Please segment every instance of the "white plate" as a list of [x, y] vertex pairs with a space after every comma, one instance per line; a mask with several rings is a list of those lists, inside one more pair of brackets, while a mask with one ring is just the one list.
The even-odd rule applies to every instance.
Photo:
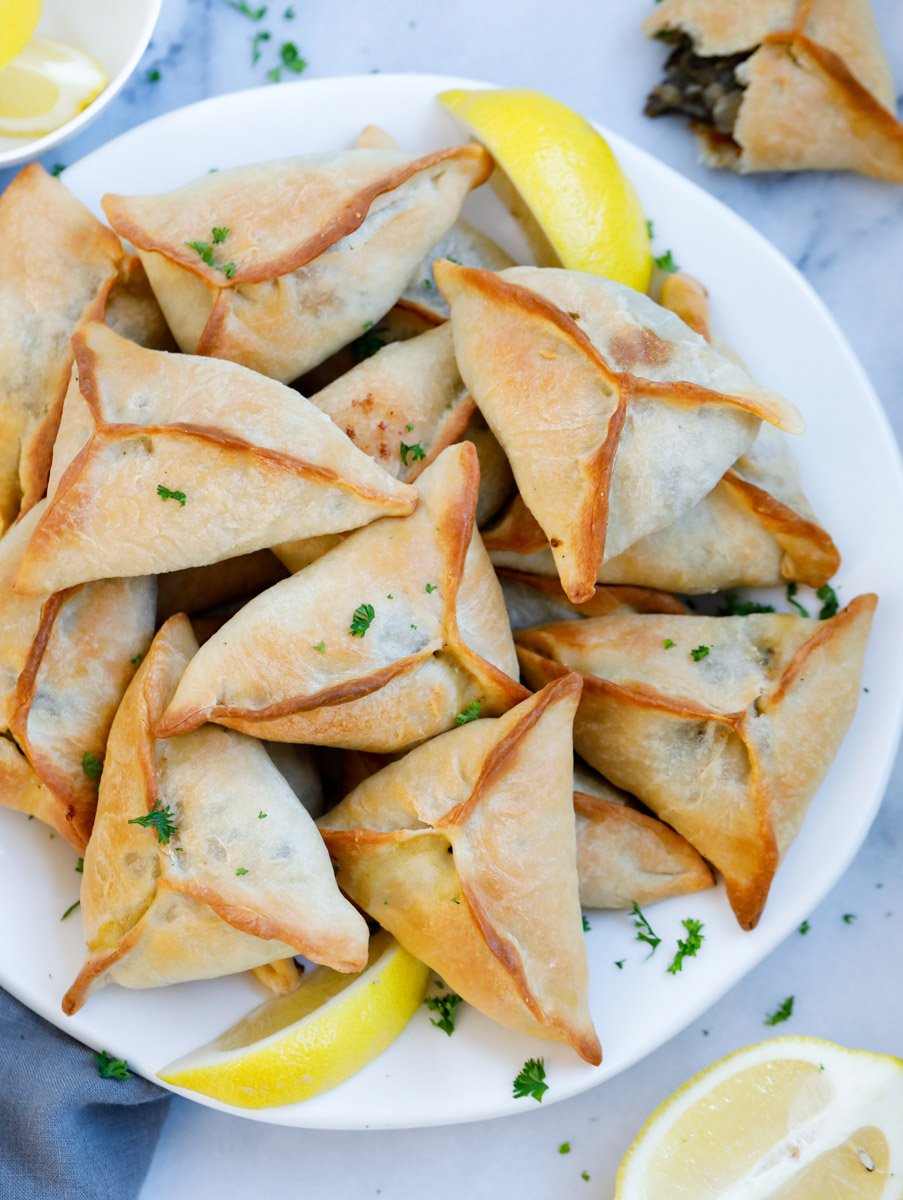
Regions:
[[57, 130], [38, 138], [0, 137], [0, 168], [7, 167], [38, 157], [75, 135], [97, 117], [119, 92], [135, 69], [149, 42], [160, 13], [162, 0], [44, 0], [42, 15], [36, 33], [70, 44], [90, 54], [103, 65], [109, 81], [98, 97], [79, 114]]
[[[478, 1119], [534, 1110], [534, 1101], [512, 1099], [512, 1080], [527, 1057], [544, 1056], [548, 1075], [547, 1105], [592, 1087], [656, 1049], [716, 1001], [810, 913], [846, 868], [868, 831], [885, 787], [897, 739], [903, 695], [903, 598], [900, 578], [903, 475], [891, 431], [863, 371], [828, 313], [803, 279], [758, 233], [704, 192], [626, 141], [605, 132], [655, 222], [659, 245], [673, 248], [680, 263], [704, 280], [712, 293], [716, 326], [762, 381], [791, 397], [810, 424], [797, 446], [807, 491], [844, 553], [839, 585], [843, 600], [870, 589], [882, 595], [863, 680], [867, 688], [855, 722], [775, 882], [761, 925], [751, 934], [739, 931], [721, 890], [659, 904], [648, 914], [665, 945], [647, 961], [626, 914], [590, 914], [591, 1004], [606, 1058], [598, 1070], [581, 1063], [572, 1051], [507, 1031], [467, 1007], [451, 1039], [432, 1026], [422, 1010], [392, 1048], [349, 1082], [304, 1104], [255, 1112], [231, 1110], [261, 1121], [304, 1127], [345, 1129], [408, 1127]], [[443, 77], [378, 75], [283, 85], [216, 98], [154, 120], [108, 144], [66, 171], [66, 184], [96, 210], [104, 191], [155, 192], [203, 174], [207, 169], [299, 152], [347, 147], [365, 122], [379, 122], [414, 150], [456, 141], [456, 130], [433, 96], [444, 88], [477, 84]], [[61, 1016], [60, 999], [83, 959], [79, 916], [60, 922], [60, 915], [79, 895], [73, 852], [38, 823], [0, 811], [0, 906], [6, 915], [0, 945], [0, 982], [33, 1009], [94, 1048], [106, 1048], [149, 1077], [169, 1061], [219, 1033], [263, 998], [246, 975], [137, 993], [109, 986], [72, 1019]], [[675, 978], [664, 970], [684, 917], [702, 918], [707, 938], [700, 954]], [[468, 204], [471, 216], [512, 249], [518, 248], [517, 230], [486, 188]]]

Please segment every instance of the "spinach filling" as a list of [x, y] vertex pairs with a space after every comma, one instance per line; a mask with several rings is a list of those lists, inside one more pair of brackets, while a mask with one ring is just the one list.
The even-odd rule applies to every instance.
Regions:
[[654, 117], [677, 112], [710, 127], [729, 138], [732, 134], [745, 88], [736, 77], [736, 69], [751, 56], [752, 50], [738, 54], [721, 56], [701, 56], [695, 53], [691, 38], [681, 31], [660, 33], [660, 39], [672, 43], [674, 47], [665, 65], [665, 80], [650, 91], [644, 110], [647, 116]]

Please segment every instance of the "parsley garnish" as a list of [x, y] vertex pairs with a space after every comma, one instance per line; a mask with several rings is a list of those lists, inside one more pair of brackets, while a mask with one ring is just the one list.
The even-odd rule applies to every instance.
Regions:
[[214, 244], [219, 244], [225, 241], [229, 233], [229, 227], [212, 227], [212, 238]]
[[854, 923], [857, 919], [856, 914], [852, 913], [844, 913], [842, 919], [844, 923], [848, 925]]
[[280, 56], [283, 66], [297, 74], [302, 73], [308, 65], [305, 59], [301, 57], [295, 44], [290, 42], [282, 43], [280, 51]]
[[129, 661], [130, 665], [137, 666], [141, 663], [143, 659], [143, 655], [141, 653], [137, 653], [131, 657]]
[[427, 998], [424, 1002], [428, 1009], [439, 1014], [438, 1019], [430, 1018], [430, 1023], [443, 1031], [449, 1036], [455, 1031], [455, 1016], [458, 1005], [462, 1002], [462, 997], [453, 992], [440, 996]]
[[169, 806], [162, 806], [158, 800], [153, 809], [146, 814], [129, 820], [128, 824], [135, 824], [145, 828], [150, 828], [154, 830], [159, 844], [164, 845], [168, 844], [171, 838], [177, 831], [177, 827], [174, 822], [174, 816]]
[[162, 76], [160, 70], [155, 68], [148, 71], [146, 77], [148, 82], [153, 83], [159, 82]]
[[322, 654], [325, 653], [325, 642], [321, 640], [318, 644], [313, 645], [313, 649], [317, 652]]
[[57, 163], [52, 167], [50, 174], [54, 177], [58, 178], [66, 168], [65, 164]]
[[786, 592], [787, 600], [799, 613], [799, 614], [807, 619], [810, 615], [807, 609], [798, 601], [794, 598], [798, 590], [798, 585], [795, 581], [787, 584]]
[[724, 603], [718, 615], [744, 616], [759, 613], [772, 613], [776, 611], [774, 606], [751, 601], [742, 601], [733, 593], [729, 593], [725, 596]]
[[409, 423], [405, 425], [405, 429], [408, 433], [409, 432], [413, 431], [414, 427], [415, 427], [413, 423]]
[[819, 619], [822, 620], [830, 619], [837, 614], [839, 607], [839, 601], [835, 591], [829, 584], [823, 584], [816, 592], [817, 598], [823, 602], [819, 614]]
[[640, 909], [635, 899], [632, 904], [631, 913], [634, 918], [634, 924], [636, 931], [636, 940], [647, 944], [651, 947], [650, 958], [662, 940], [654, 932], [650, 924]]
[[293, 8], [289, 7], [284, 10], [283, 16], [283, 20], [293, 20], [296, 14]]
[[479, 718], [481, 707], [481, 701], [475, 700], [468, 704], [464, 710], [456, 716], [456, 724], [460, 726]]
[[615, 960], [614, 963], [617, 969], [622, 970], [627, 959], [622, 959], [620, 960]]
[[375, 616], [375, 611], [372, 605], [362, 603], [353, 613], [352, 620], [349, 629], [349, 633], [353, 636], [363, 638], [370, 626]]
[[267, 77], [271, 82], [278, 83], [281, 78], [281, 74], [279, 68], [272, 68], [267, 71]]
[[165, 501], [171, 499], [177, 501], [180, 507], [185, 507], [187, 497], [184, 492], [177, 490], [172, 490], [162, 484], [158, 484], [156, 489], [159, 497]]
[[811, 927], [808, 918], [801, 923], [798, 929], [799, 935], [805, 935], [809, 932]]
[[76, 873], [83, 874], [84, 868], [84, 858], [80, 856], [77, 860], [74, 869]]
[[651, 242], [654, 237], [654, 225], [652, 220], [647, 219], [646, 224], [647, 234]]
[[770, 1014], [765, 1018], [763, 1023], [767, 1026], [774, 1026], [789, 1019], [793, 1012], [794, 1000], [794, 996], [788, 996], [774, 1013]]
[[248, 869], [244, 867], [240, 867], [235, 871], [236, 876], [243, 876], [249, 873]]
[[585, 1170], [581, 1172], [581, 1179], [585, 1181], [590, 1181], [590, 1175]]
[[270, 40], [271, 34], [266, 31], [261, 31], [254, 35], [251, 42], [252, 50], [252, 65], [256, 65], [261, 57], [261, 45], [265, 42]]
[[71, 914], [73, 912], [80, 907], [80, 900], [78, 900], [71, 905], [70, 905], [62, 915], [60, 919], [63, 921], [67, 919]]
[[194, 249], [205, 264], [214, 267], [213, 251], [212, 244], [198, 240], [184, 243], [190, 248]]
[[658, 256], [653, 256], [653, 263], [660, 269], [669, 273], [674, 273], [678, 271], [679, 267], [670, 249], [663, 254]]
[[671, 638], [667, 638], [663, 640], [663, 649], [669, 649], [675, 647], [675, 643]]
[[87, 778], [97, 784], [102, 774], [103, 766], [103, 759], [91, 751], [86, 751], [83, 755], [81, 762], [82, 769]]
[[571, 1153], [571, 1146], [569, 1142], [564, 1142], [559, 1145], [558, 1150], [559, 1155], [565, 1155]]
[[91, 1055], [100, 1076], [106, 1079], [126, 1080], [131, 1076], [131, 1072], [128, 1068], [124, 1059], [114, 1059], [106, 1050]]
[[438, 589], [438, 585], [435, 585], [431, 583], [427, 583], [425, 586], [425, 590], [426, 594], [430, 594]]
[[432, 290], [433, 286], [432, 280], [428, 278], [423, 278], [422, 285], [425, 290]]
[[708, 656], [710, 652], [710, 647], [705, 645], [700, 645], [690, 651], [690, 655], [694, 662], [699, 662]]
[[583, 932], [589, 932], [591, 928], [590, 923], [585, 914], [582, 914], [582, 924]]
[[236, 270], [236, 265], [232, 260], [224, 265], [221, 269], [227, 279], [233, 278]]
[[263, 819], [267, 818], [268, 813], [261, 811], [258, 814], [258, 819]]
[[251, 8], [249, 4], [244, 0], [227, 0], [228, 5], [236, 11], [254, 21], [259, 21], [267, 14], [267, 6], [262, 6], [258, 8]]
[[513, 1098], [523, 1098], [529, 1096], [541, 1103], [543, 1094], [548, 1090], [548, 1086], [545, 1082], [546, 1076], [543, 1058], [538, 1059], [529, 1059], [515, 1078], [513, 1084]]
[[360, 362], [374, 355], [386, 345], [386, 341], [380, 334], [383, 330], [378, 329], [369, 331], [374, 322], [370, 322], [364, 326], [366, 332], [351, 343], [351, 349], [355, 362]]
[[409, 454], [414, 462], [422, 460], [426, 457], [425, 451], [419, 443], [408, 445], [401, 441], [400, 446], [400, 457], [403, 464], [408, 466], [408, 456]]
[[212, 268], [223, 272], [227, 279], [231, 279], [236, 271], [236, 264], [231, 261], [224, 264], [217, 264], [214, 257], [214, 245], [222, 245], [226, 240], [230, 231], [228, 227], [213, 227], [211, 231], [212, 241], [208, 242], [199, 240], [184, 243], [194, 250], [205, 264]]
[[695, 957], [704, 940], [703, 923], [696, 919], [688, 918], [681, 923], [687, 932], [687, 938], [678, 940], [676, 954], [666, 970], [674, 976], [682, 970], [684, 959], [690, 957]]

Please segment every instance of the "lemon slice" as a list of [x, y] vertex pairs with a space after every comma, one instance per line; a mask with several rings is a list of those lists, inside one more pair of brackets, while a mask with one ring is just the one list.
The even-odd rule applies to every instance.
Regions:
[[371, 940], [368, 964], [362, 973], [348, 975], [321, 966], [305, 977], [296, 991], [264, 1003], [212, 1042], [159, 1071], [162, 1080], [236, 1106], [258, 1109], [308, 1099], [341, 1083], [379, 1055], [399, 1036], [423, 1000], [430, 970], [400, 947], [390, 935], [382, 931]]
[[19, 137], [37, 137], [51, 133], [72, 120], [96, 98], [107, 84], [108, 78], [100, 63], [86, 53], [48, 38], [36, 37], [0, 73], [0, 134]]
[[606, 141], [583, 117], [563, 104], [542, 93], [524, 89], [451, 90], [440, 94], [439, 99], [493, 155], [498, 168], [492, 180], [505, 203], [523, 226], [538, 263], [605, 275], [643, 292], [648, 289], [651, 271], [651, 254], [646, 220], [635, 192]]
[[816, 1038], [785, 1037], [750, 1046], [715, 1063], [676, 1092], [648, 1120], [629, 1151], [618, 1174], [615, 1200], [803, 1200], [899, 1200], [903, 1195], [903, 1061], [889, 1056], [849, 1050]]
[[0, 70], [7, 65], [26, 45], [31, 38], [40, 18], [41, 12], [41, 0], [0, 0]]

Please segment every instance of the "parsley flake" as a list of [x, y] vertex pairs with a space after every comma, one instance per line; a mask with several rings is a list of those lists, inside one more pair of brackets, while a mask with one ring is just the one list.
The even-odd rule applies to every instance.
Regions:
[[634, 918], [634, 926], [636, 931], [636, 940], [647, 944], [651, 947], [649, 957], [651, 957], [662, 940], [654, 932], [650, 924], [640, 909], [635, 899], [632, 904], [631, 913]]
[[285, 9], [283, 16], [283, 20], [293, 20], [296, 14], [292, 6]]
[[268, 815], [266, 812], [260, 811], [258, 814], [258, 819], [266, 819]]
[[84, 868], [84, 858], [80, 856], [77, 860], [74, 869], [76, 873], [83, 874]]
[[272, 68], [267, 71], [267, 78], [274, 83], [278, 83], [282, 77], [279, 68]]
[[251, 42], [252, 52], [252, 67], [260, 60], [262, 52], [260, 48], [263, 43], [270, 40], [271, 34], [266, 31], [261, 31], [254, 35]]
[[806, 618], [810, 616], [809, 612], [800, 602], [795, 599], [796, 594], [798, 590], [798, 584], [794, 582], [787, 583], [786, 594], [788, 602], [798, 611], [800, 615]]
[[674, 273], [679, 270], [679, 266], [674, 258], [672, 251], [669, 249], [664, 254], [657, 256], [653, 256], [653, 262], [659, 269], [669, 273]]
[[857, 920], [856, 914], [847, 912], [843, 914], [842, 919], [845, 924], [849, 925], [853, 923]]
[[60, 919], [62, 921], [66, 920], [74, 911], [80, 907], [80, 900], [77, 900], [65, 910]]
[[155, 68], [148, 71], [146, 77], [147, 81], [151, 83], [159, 82], [162, 77], [160, 70]]
[[654, 225], [652, 220], [647, 219], [646, 224], [647, 234], [651, 242], [655, 235], [654, 230]]
[[280, 51], [280, 56], [282, 64], [285, 68], [297, 74], [302, 73], [306, 68], [308, 64], [306, 60], [300, 56], [297, 46], [293, 43], [287, 42], [282, 44]]
[[591, 928], [590, 923], [585, 914], [582, 914], [582, 924], [583, 932], [589, 932]]
[[325, 653], [325, 642], [321, 640], [318, 644], [313, 645], [313, 649], [317, 652], [322, 654]]
[[243, 876], [249, 873], [248, 869], [244, 867], [240, 867], [235, 871], [236, 876]]
[[159, 497], [164, 501], [172, 499], [176, 501], [180, 507], [184, 507], [186, 503], [187, 497], [185, 493], [179, 490], [172, 490], [162, 484], [158, 484], [156, 489]]
[[625, 958], [620, 960], [615, 960], [614, 964], [618, 970], [623, 970], [626, 960]]
[[219, 244], [225, 241], [229, 234], [229, 227], [212, 227], [212, 238], [214, 244]]
[[135, 824], [145, 828], [153, 829], [157, 836], [158, 844], [163, 845], [168, 844], [171, 838], [177, 831], [177, 827], [174, 821], [174, 816], [169, 806], [162, 806], [158, 800], [153, 809], [146, 814], [129, 820], [128, 824]]
[[85, 776], [95, 784], [99, 782], [103, 769], [103, 759], [92, 751], [87, 751], [82, 755], [81, 765]]
[[209, 243], [198, 240], [184, 243], [190, 248], [196, 251], [199, 256], [206, 265], [213, 267], [215, 266], [212, 245]]
[[265, 5], [253, 9], [245, 0], [227, 0], [228, 6], [253, 21], [259, 21], [267, 14], [267, 6]]
[[710, 654], [710, 647], [705, 645], [700, 645], [690, 651], [690, 655], [694, 662], [700, 662]]
[[733, 593], [728, 593], [725, 597], [723, 605], [718, 615], [743, 616], [759, 613], [772, 613], [776, 611], [774, 606], [751, 601], [742, 601]]
[[589, 1182], [591, 1177], [585, 1170], [581, 1172], [581, 1179], [585, 1181]]
[[400, 441], [400, 457], [403, 464], [408, 466], [408, 456], [410, 455], [413, 462], [422, 460], [426, 457], [426, 453], [419, 443], [408, 445]]
[[827, 583], [818, 588], [816, 594], [818, 599], [822, 601], [822, 606], [819, 612], [819, 620], [824, 620], [829, 619], [837, 614], [839, 607], [839, 601], [836, 593], [832, 587]]
[[444, 995], [427, 998], [424, 1002], [427, 1008], [438, 1014], [438, 1019], [430, 1018], [430, 1023], [443, 1031], [449, 1036], [454, 1032], [456, 1011], [463, 998], [452, 991]]
[[475, 700], [467, 705], [463, 711], [456, 716], [456, 725], [460, 726], [479, 718], [481, 707], [481, 701]]
[[543, 1094], [548, 1090], [548, 1086], [545, 1082], [546, 1076], [543, 1058], [528, 1060], [513, 1081], [513, 1099], [531, 1097], [541, 1104]]
[[53, 177], [58, 178], [66, 168], [65, 165], [66, 164], [56, 163], [52, 168], [50, 173]]
[[774, 1013], [767, 1015], [763, 1023], [767, 1026], [774, 1026], [788, 1020], [792, 1014], [794, 1003], [794, 996], [788, 996]]
[[101, 1079], [125, 1080], [132, 1075], [124, 1059], [114, 1059], [106, 1050], [91, 1055]]
[[670, 638], [663, 639], [663, 648], [667, 650], [674, 647], [676, 643]]
[[565, 1155], [571, 1153], [571, 1146], [569, 1142], [564, 1142], [559, 1145], [558, 1150], [559, 1155]]
[[405, 431], [409, 432], [413, 431], [414, 427], [415, 427], [413, 423], [407, 423], [405, 426]]
[[370, 626], [375, 616], [375, 611], [373, 606], [362, 602], [353, 613], [352, 620], [349, 629], [351, 636], [359, 637], [363, 638]]
[[675, 975], [681, 971], [685, 958], [695, 957], [704, 940], [703, 923], [697, 919], [689, 918], [682, 921], [682, 925], [687, 932], [687, 938], [678, 940], [676, 952], [672, 961], [667, 968], [668, 973]]
[[143, 654], [137, 653], [131, 657], [129, 661], [131, 666], [139, 666], [143, 659]]
[[425, 586], [425, 590], [426, 594], [430, 594], [438, 589], [438, 585], [427, 583]]
[[810, 922], [806, 918], [800, 925], [798, 929], [798, 933], [804, 936], [808, 934], [811, 928]]
[[212, 241], [208, 242], [199, 240], [185, 243], [189, 248], [193, 249], [207, 266], [220, 271], [229, 279], [233, 278], [237, 269], [234, 261], [219, 265], [214, 259], [214, 245], [222, 245], [228, 237], [230, 231], [228, 227], [213, 227], [211, 231]]

